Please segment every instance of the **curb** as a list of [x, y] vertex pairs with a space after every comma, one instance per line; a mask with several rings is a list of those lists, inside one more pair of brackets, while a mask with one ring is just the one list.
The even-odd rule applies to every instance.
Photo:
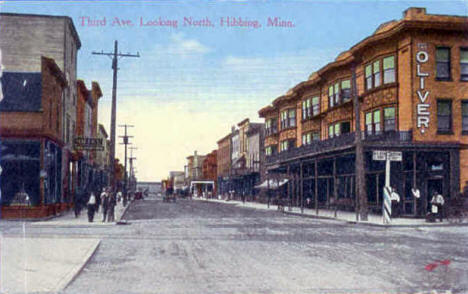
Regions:
[[[446, 221], [442, 224], [443, 223], [435, 224], [417, 224], [411, 225], [413, 224], [403, 225], [387, 225], [374, 223], [354, 221], [344, 220], [337, 218], [317, 215], [305, 214], [298, 212], [287, 211], [283, 211], [284, 214], [286, 214], [303, 217], [319, 219], [330, 220], [338, 222], [356, 225], [370, 226], [374, 227], [387, 228], [427, 228], [438, 227], [436, 228], [445, 227], [459, 227], [468, 226], [468, 223], [450, 223]], [[240, 207], [245, 207], [242, 202], [237, 202], [234, 201], [230, 202], [226, 202], [226, 204], [234, 204]], [[207, 202], [218, 202], [216, 201], [210, 201], [210, 199], [199, 199]], [[254, 209], [264, 209], [264, 208], [248, 207]], [[265, 208], [266, 210], [271, 210], [276, 211], [273, 209]]]
[[[58, 287], [57, 292], [62, 291], [64, 291], [81, 273], [87, 264], [88, 264], [95, 254], [100, 245], [101, 241], [102, 240], [98, 240], [97, 244], [90, 250], [84, 262], [78, 267], [76, 272], [74, 268], [70, 273], [72, 273], [72, 274], [71, 278], [67, 280], [67, 276], [63, 277], [63, 282], [59, 283]], [[75, 273], [72, 272], [75, 271]]]
[[116, 218], [115, 224], [121, 223], [122, 221], [122, 219], [125, 214], [130, 206], [133, 202], [134, 201], [129, 201], [131, 202], [127, 203], [127, 207], [126, 205], [120, 216], [117, 220]]

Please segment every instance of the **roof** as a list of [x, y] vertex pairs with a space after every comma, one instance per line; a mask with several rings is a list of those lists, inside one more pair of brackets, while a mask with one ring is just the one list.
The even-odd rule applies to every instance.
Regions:
[[356, 56], [363, 50], [382, 40], [385, 40], [393, 37], [397, 34], [409, 29], [428, 29], [447, 30], [468, 32], [468, 16], [444, 15], [426, 14], [426, 9], [418, 7], [411, 7], [403, 12], [403, 18], [400, 20], [393, 20], [383, 23], [375, 30], [373, 34], [365, 38], [350, 48], [350, 49], [340, 53], [335, 60], [327, 64], [315, 72], [311, 73], [307, 81], [299, 83], [284, 95], [273, 100], [272, 104], [262, 108], [258, 112], [260, 117], [264, 117], [269, 112], [274, 111], [279, 104], [295, 97], [299, 91], [306, 87], [312, 86], [321, 81], [323, 75], [333, 69], [348, 65], [356, 60]]
[[231, 137], [231, 133], [228, 134], [219, 140], [217, 142], [217, 144], [223, 143], [222, 142], [227, 140]]
[[3, 99], [0, 103], [0, 111], [37, 111], [41, 110], [42, 84], [42, 76], [40, 72], [3, 72], [1, 79], [1, 84], [3, 96]]
[[106, 133], [105, 127], [101, 124], [99, 124], [99, 129], [105, 136], [106, 139], [108, 136], [107, 131]]
[[33, 17], [50, 18], [63, 19], [68, 21], [72, 32], [73, 37], [74, 37], [77, 44], [77, 49], [81, 49], [81, 42], [75, 26], [74, 25], [72, 18], [68, 16], [45, 15], [35, 14], [28, 14], [12, 13], [8, 13], [2, 12], [0, 15], [8, 16], [23, 17]]

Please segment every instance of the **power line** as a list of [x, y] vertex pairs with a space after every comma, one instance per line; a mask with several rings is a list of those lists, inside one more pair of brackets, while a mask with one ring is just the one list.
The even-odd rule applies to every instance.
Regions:
[[112, 58], [113, 80], [112, 97], [111, 125], [110, 152], [111, 177], [111, 182], [115, 192], [115, 142], [116, 138], [115, 139], [116, 110], [117, 74], [118, 68], [118, 59], [122, 57], [135, 57], [139, 58], [140, 56], [138, 51], [136, 55], [127, 53], [128, 54], [123, 54], [118, 51], [118, 42], [119, 41], [115, 40], [114, 47], [114, 52], [112, 53], [102, 52], [104, 51], [98, 52], [92, 52], [93, 55], [100, 55], [107, 56]]

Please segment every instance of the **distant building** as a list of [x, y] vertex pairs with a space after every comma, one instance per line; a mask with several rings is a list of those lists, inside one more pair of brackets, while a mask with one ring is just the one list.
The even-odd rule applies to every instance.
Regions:
[[218, 189], [217, 193], [221, 195], [229, 192], [230, 186], [229, 178], [230, 174], [231, 166], [231, 134], [228, 134], [217, 142], [218, 147], [217, 152], [217, 185]]
[[214, 195], [216, 195], [217, 189], [217, 150], [213, 150], [211, 153], [207, 154], [206, 158], [203, 161], [202, 168], [203, 180], [208, 181], [213, 181], [214, 183], [213, 187], [209, 187], [213, 190], [208, 190]]

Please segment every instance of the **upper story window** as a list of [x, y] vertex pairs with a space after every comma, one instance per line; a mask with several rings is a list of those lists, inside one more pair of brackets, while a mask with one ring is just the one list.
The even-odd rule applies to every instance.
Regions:
[[304, 133], [302, 136], [302, 145], [308, 145], [312, 143], [312, 141], [316, 141], [320, 140], [320, 136], [318, 131], [316, 131], [312, 132]]
[[341, 96], [343, 100], [343, 102], [346, 102], [350, 100], [351, 98], [351, 84], [349, 79], [345, 80], [344, 79], [341, 83]]
[[284, 140], [280, 142], [280, 152], [286, 151], [291, 149], [295, 147], [295, 141], [294, 139], [290, 139], [288, 140]]
[[271, 119], [267, 119], [265, 123], [265, 130], [266, 136], [269, 136], [274, 134], [277, 133], [278, 129], [277, 124], [277, 119], [275, 118], [269, 118]]
[[378, 60], [373, 63], [373, 75], [374, 87], [377, 87], [381, 85], [381, 77], [380, 64], [380, 60]]
[[462, 133], [464, 134], [468, 134], [468, 100], [465, 100], [461, 102], [463, 104], [461, 105], [462, 111]]
[[[366, 90], [370, 90], [377, 87], [381, 86], [383, 81], [383, 84], [388, 84], [396, 82], [395, 60], [395, 56], [389, 56], [382, 59], [375, 60], [375, 61], [369, 64], [365, 68], [365, 84]], [[382, 77], [382, 71], [383, 73], [383, 80]]]
[[281, 125], [281, 129], [283, 129], [296, 126], [296, 110], [294, 109], [286, 109], [288, 110], [283, 110], [280, 115], [281, 119], [280, 123]]
[[303, 101], [302, 104], [302, 119], [307, 119], [319, 114], [319, 109], [320, 111], [319, 104], [319, 97], [315, 96], [316, 97], [309, 98]]
[[273, 155], [277, 153], [277, 145], [270, 145], [272, 146], [268, 146], [265, 148], [265, 152], [266, 156], [268, 156]]
[[349, 101], [351, 98], [351, 84], [349, 79], [348, 79], [333, 83], [335, 84], [329, 86], [328, 98], [329, 102], [329, 107], [331, 108], [345, 102]]
[[451, 69], [450, 62], [450, 48], [446, 47], [437, 47], [436, 50], [436, 79], [439, 80], [450, 80], [451, 78], [450, 71], [451, 73], [450, 67]]
[[468, 48], [460, 48], [460, 79], [463, 81], [468, 81]]
[[395, 60], [394, 56], [390, 56], [383, 59], [384, 82], [384, 84], [393, 83], [395, 82]]
[[451, 100], [439, 99], [437, 101], [437, 127], [438, 133], [451, 133], [452, 131], [452, 105]]
[[333, 138], [334, 137], [339, 136], [342, 134], [349, 133], [350, 131], [350, 122], [348, 121], [344, 121], [346, 122], [340, 122], [332, 124], [329, 125], [329, 138]]
[[384, 131], [394, 131], [396, 128], [395, 111], [395, 107], [386, 107], [388, 108], [384, 108]]
[[366, 113], [365, 119], [366, 133], [367, 135], [379, 134], [381, 130], [381, 113], [380, 109], [378, 109], [373, 111]]

